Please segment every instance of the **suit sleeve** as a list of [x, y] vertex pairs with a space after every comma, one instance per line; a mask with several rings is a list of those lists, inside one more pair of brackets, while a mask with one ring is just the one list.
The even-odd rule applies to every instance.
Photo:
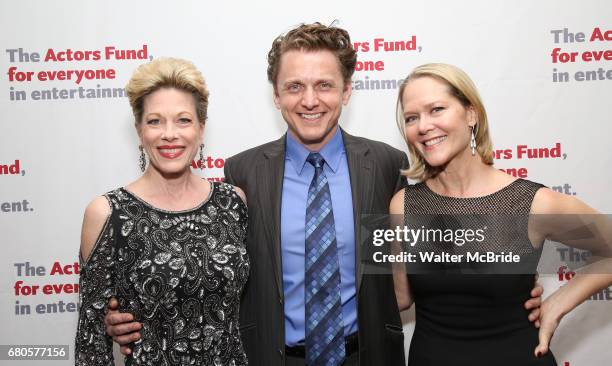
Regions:
[[403, 152], [400, 154], [398, 166], [396, 170], [398, 175], [394, 192], [395, 193], [397, 192], [406, 186], [407, 182], [407, 181], [406, 177], [400, 174], [399, 171], [400, 169], [405, 170], [403, 169], [408, 169], [409, 165], [408, 159], [406, 154]]
[[233, 160], [231, 159], [227, 159], [225, 164], [224, 167], [224, 174], [225, 178], [224, 180], [225, 182], [230, 184], [236, 186], [235, 178], [234, 177], [232, 173]]

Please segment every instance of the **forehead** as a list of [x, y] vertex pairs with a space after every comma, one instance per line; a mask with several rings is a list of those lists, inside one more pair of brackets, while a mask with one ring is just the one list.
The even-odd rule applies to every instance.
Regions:
[[278, 77], [279, 84], [294, 79], [300, 80], [319, 79], [342, 79], [342, 74], [340, 68], [339, 60], [331, 51], [325, 50], [308, 51], [302, 50], [291, 50], [286, 52], [281, 56]]
[[185, 110], [190, 111], [195, 110], [195, 103], [194, 96], [190, 93], [186, 91], [174, 88], [160, 88], [144, 98], [143, 107], [145, 113], [154, 113], [160, 109], [171, 110]]
[[436, 78], [424, 76], [409, 81], [403, 92], [402, 99], [402, 103], [404, 107], [416, 104], [430, 103], [440, 99], [447, 99], [452, 97], [449, 92], [449, 85], [446, 83]]

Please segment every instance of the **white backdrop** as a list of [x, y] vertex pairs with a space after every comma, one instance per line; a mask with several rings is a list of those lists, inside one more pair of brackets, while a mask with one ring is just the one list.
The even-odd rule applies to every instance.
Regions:
[[[604, 213], [612, 212], [610, 135], [612, 60], [612, 3], [602, 0], [564, 1], [402, 1], [350, 2], [312, 1], [301, 3], [272, 1], [212, 3], [200, 1], [3, 1], [0, 5], [0, 104], [3, 116], [0, 133], [0, 235], [2, 254], [0, 262], [0, 344], [70, 344], [70, 361], [43, 361], [52, 364], [73, 364], [77, 295], [71, 285], [79, 282], [74, 270], [78, 252], [80, 228], [84, 206], [96, 196], [133, 180], [139, 175], [137, 141], [126, 97], [94, 97], [104, 89], [123, 88], [136, 66], [154, 57], [173, 56], [192, 60], [204, 74], [211, 92], [209, 115], [205, 136], [207, 164], [201, 175], [220, 180], [225, 157], [281, 136], [286, 126], [272, 103], [272, 92], [266, 78], [266, 56], [274, 37], [300, 23], [318, 21], [328, 24], [337, 19], [359, 45], [359, 60], [379, 69], [355, 72], [353, 97], [341, 116], [341, 125], [351, 133], [386, 142], [405, 150], [394, 121], [396, 90], [393, 84], [417, 65], [428, 62], [448, 62], [463, 68], [478, 85], [488, 110], [495, 148], [500, 150], [496, 167], [516, 170], [517, 174], [580, 198]], [[609, 365], [612, 358], [609, 340], [612, 335], [612, 295], [609, 289], [597, 299], [588, 301], [564, 320], [551, 345], [561, 366]], [[58, 70], [103, 70], [107, 79], [90, 78], [62, 80]], [[50, 51], [62, 60], [69, 48], [77, 59], [85, 51], [99, 51], [99, 60], [54, 61]], [[106, 58], [107, 46], [119, 50], [137, 50], [148, 59], [116, 59], [115, 53]], [[560, 157], [530, 158], [518, 154], [526, 148], [545, 148]], [[548, 294], [566, 282], [553, 275], [542, 279]], [[401, 41], [407, 50], [386, 51], [376, 46], [385, 41]], [[406, 317], [407, 345], [412, 331], [412, 313]], [[54, 263], [59, 262], [62, 270], [51, 275]], [[42, 362], [21, 361], [19, 365], [36, 365]], [[40, 286], [35, 294], [26, 294], [35, 285]]]

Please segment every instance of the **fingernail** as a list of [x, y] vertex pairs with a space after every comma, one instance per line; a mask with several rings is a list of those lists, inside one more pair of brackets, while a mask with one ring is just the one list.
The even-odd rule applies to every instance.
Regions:
[[542, 355], [541, 351], [537, 351], [536, 353], [536, 357], [539, 358], [543, 357], [542, 356]]

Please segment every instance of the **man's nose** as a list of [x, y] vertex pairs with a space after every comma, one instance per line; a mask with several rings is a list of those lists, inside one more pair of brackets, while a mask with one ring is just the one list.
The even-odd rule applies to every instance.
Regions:
[[302, 104], [305, 108], [310, 109], [312, 109], [319, 105], [319, 100], [317, 91], [313, 88], [311, 87], [307, 87], [304, 91], [303, 95], [302, 96]]

